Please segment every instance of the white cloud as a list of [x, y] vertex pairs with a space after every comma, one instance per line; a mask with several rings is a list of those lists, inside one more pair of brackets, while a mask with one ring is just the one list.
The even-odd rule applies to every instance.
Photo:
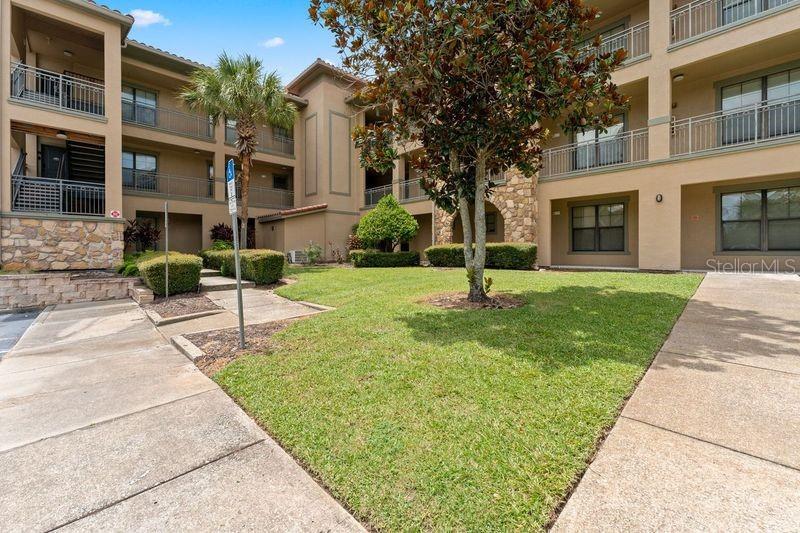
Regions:
[[264, 41], [260, 43], [262, 47], [269, 48], [273, 48], [278, 47], [285, 44], [285, 40], [281, 37], [276, 36]]
[[129, 13], [135, 18], [135, 25], [142, 27], [145, 27], [157, 24], [167, 26], [171, 25], [171, 21], [160, 13], [145, 9], [134, 9]]

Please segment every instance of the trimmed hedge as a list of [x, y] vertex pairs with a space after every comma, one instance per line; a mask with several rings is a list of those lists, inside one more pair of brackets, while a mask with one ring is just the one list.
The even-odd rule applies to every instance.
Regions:
[[384, 252], [376, 250], [354, 250], [350, 252], [350, 258], [355, 268], [378, 268], [397, 267], [418, 266], [420, 263], [420, 254], [414, 251], [404, 252]]
[[[275, 283], [283, 277], [284, 261], [284, 255], [280, 252], [267, 249], [247, 249], [240, 252], [242, 279], [253, 281], [257, 284], [266, 284]], [[235, 276], [235, 258], [233, 250], [208, 250], [201, 251], [204, 267], [219, 270], [222, 275], [231, 277]]]
[[[169, 257], [169, 294], [177, 294], [194, 291], [198, 287], [200, 280], [200, 272], [202, 268], [202, 259], [197, 256], [175, 252], [170, 252]], [[137, 262], [139, 273], [147, 287], [151, 289], [157, 295], [162, 296], [166, 294], [165, 279], [165, 269], [166, 257], [163, 254], [143, 260]]]
[[[523, 270], [532, 268], [537, 258], [537, 248], [535, 244], [521, 243], [486, 243], [486, 268]], [[438, 267], [465, 267], [463, 244], [433, 245], [424, 251], [431, 265]]]
[[221, 270], [222, 263], [226, 255], [232, 254], [232, 250], [223, 250], [208, 249], [200, 251], [200, 254], [205, 268], [217, 270]]

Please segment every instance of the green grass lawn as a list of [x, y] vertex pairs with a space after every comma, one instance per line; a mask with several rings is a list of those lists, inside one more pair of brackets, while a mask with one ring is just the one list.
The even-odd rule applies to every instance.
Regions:
[[277, 335], [274, 353], [237, 359], [216, 376], [219, 383], [254, 417], [366, 524], [381, 530], [524, 530], [544, 528], [575, 479], [582, 473], [600, 437], [613, 423], [624, 400], [632, 391], [700, 281], [700, 276], [625, 273], [491, 272], [495, 289], [521, 296], [528, 304], [513, 310], [445, 311], [416, 302], [427, 294], [466, 289], [464, 270], [316, 268], [296, 271], [297, 283], [278, 290], [282, 296], [334, 306], [338, 309], [295, 323]]

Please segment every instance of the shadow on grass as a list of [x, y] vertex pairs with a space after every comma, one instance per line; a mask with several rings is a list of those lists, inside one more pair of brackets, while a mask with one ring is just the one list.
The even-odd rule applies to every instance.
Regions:
[[[448, 346], [471, 343], [536, 363], [545, 371], [553, 371], [566, 366], [586, 365], [597, 359], [614, 360], [622, 363], [647, 364], [667, 338], [687, 302], [685, 298], [665, 292], [635, 292], [600, 286], [564, 286], [548, 292], [527, 291], [511, 293], [524, 299], [528, 303], [521, 308], [502, 310], [443, 310], [425, 306], [419, 311], [398, 316], [417, 341], [433, 345]], [[800, 336], [800, 321], [751, 310], [744, 310], [693, 300], [684, 321], [702, 325], [681, 338], [680, 358], [672, 358], [672, 364], [712, 371], [723, 370], [719, 362], [747, 363], [754, 358], [777, 357], [791, 350], [797, 355]], [[697, 356], [712, 358], [701, 360]], [[704, 328], [709, 334], [701, 334]]]

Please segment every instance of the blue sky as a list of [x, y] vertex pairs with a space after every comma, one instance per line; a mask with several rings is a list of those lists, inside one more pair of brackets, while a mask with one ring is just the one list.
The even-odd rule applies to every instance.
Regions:
[[212, 64], [222, 50], [235, 54], [247, 52], [262, 58], [267, 69], [277, 71], [286, 84], [318, 57], [338, 65], [338, 58], [330, 32], [321, 27], [316, 26], [308, 19], [308, 0], [230, 0], [226, 1], [198, 0], [172, 0], [99, 0], [105, 4], [124, 13], [131, 13], [138, 19], [130, 34], [131, 38], [205, 64]]

